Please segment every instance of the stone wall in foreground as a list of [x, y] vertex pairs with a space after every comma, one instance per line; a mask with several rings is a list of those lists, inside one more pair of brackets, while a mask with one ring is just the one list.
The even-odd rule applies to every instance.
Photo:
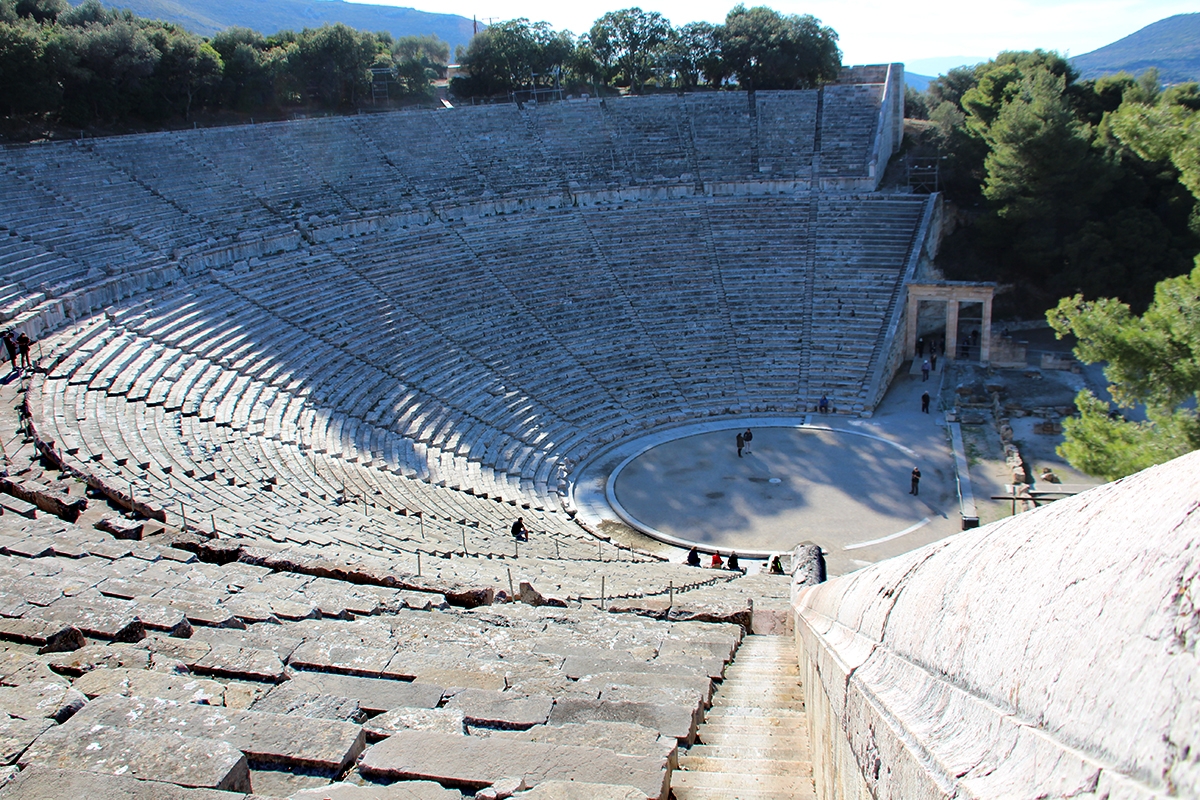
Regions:
[[798, 593], [794, 606], [819, 797], [825, 800], [848, 798], [1133, 798], [1200, 797], [1200, 458], [1200, 451], [1044, 508], [959, 535]]

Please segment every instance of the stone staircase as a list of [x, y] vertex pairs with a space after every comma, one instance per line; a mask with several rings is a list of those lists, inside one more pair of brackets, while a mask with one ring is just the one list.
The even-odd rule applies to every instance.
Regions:
[[703, 724], [698, 729], [697, 744], [679, 754], [679, 768], [671, 774], [672, 796], [677, 800], [701, 800], [766, 798], [816, 800], [812, 774], [812, 760], [794, 642], [790, 636], [746, 636], [726, 674]]

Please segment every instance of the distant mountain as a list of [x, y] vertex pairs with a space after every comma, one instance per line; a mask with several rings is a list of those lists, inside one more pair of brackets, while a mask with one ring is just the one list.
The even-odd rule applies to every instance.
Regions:
[[905, 71], [904, 73], [905, 85], [918, 92], [924, 92], [929, 84], [934, 78], [931, 76], [921, 75]]
[[1154, 23], [1114, 43], [1071, 59], [1072, 63], [1080, 72], [1083, 78], [1095, 78], [1122, 71], [1136, 75], [1152, 67], [1158, 67], [1161, 82], [1169, 84], [1200, 80], [1200, 12], [1172, 16]]
[[[414, 9], [345, 2], [341, 0], [101, 0], [106, 6], [129, 9], [139, 16], [173, 22], [199, 35], [211, 36], [220, 30], [232, 26], [247, 27], [268, 35], [285, 29], [297, 30], [341, 22], [351, 27], [374, 32], [386, 31], [395, 36], [433, 34], [450, 44], [452, 54], [455, 46], [468, 44], [473, 32], [473, 21], [457, 15], [422, 12]], [[71, 0], [77, 6], [83, 0]]]

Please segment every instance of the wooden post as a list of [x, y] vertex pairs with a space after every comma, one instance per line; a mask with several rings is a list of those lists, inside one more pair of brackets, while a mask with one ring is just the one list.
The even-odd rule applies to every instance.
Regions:
[[180, 500], [181, 511], [182, 525], [181, 531], [186, 532], [187, 528], [187, 524], [186, 511], [184, 504], [182, 500]]
[[605, 603], [605, 576], [602, 575], [601, 582], [601, 590], [600, 607], [603, 611]]
[[210, 513], [211, 530], [214, 535], [218, 533], [216, 524], [215, 523], [215, 513]]
[[420, 534], [423, 541], [425, 538], [423, 522], [423, 512], [419, 511], [417, 515], [419, 520]]
[[515, 601], [516, 597], [513, 586], [513, 581], [511, 573], [511, 569], [507, 569], [508, 582], [510, 590], [510, 597]]
[[461, 530], [462, 540], [464, 555], [468, 554], [467, 553], [467, 547], [465, 535], [465, 526], [463, 526]]
[[417, 558], [417, 576], [420, 577], [422, 573], [421, 568], [421, 552], [418, 550], [416, 554]]
[[556, 559], [560, 558], [559, 551], [559, 542], [557, 538], [555, 536], [554, 540], [556, 552]]
[[519, 538], [514, 537], [514, 558], [519, 558]]
[[673, 581], [669, 581], [669, 608], [673, 606]]

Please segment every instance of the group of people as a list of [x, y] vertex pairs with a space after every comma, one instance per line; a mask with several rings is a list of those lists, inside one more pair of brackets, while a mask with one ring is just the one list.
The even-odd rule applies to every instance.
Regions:
[[[24, 331], [18, 336], [14, 336], [13, 330], [7, 330], [2, 337], [13, 372], [17, 372], [21, 368], [32, 368], [30, 351], [33, 341]], [[21, 363], [18, 368], [18, 355]]]
[[[709, 566], [714, 569], [723, 569], [740, 572], [745, 572], [740, 565], [736, 552], [731, 552], [727, 560], [723, 560], [719, 552], [713, 551]], [[771, 574], [784, 574], [781, 558], [779, 555], [774, 555], [769, 560], [767, 571]], [[689, 566], [700, 567], [702, 562], [698, 549], [693, 546], [688, 552], [685, 563]]]
[[[719, 552], [714, 551], [711, 558], [710, 568], [717, 569], [724, 569], [741, 572], [743, 570], [740, 566], [737, 554], [731, 553], [727, 561], [723, 561]], [[689, 551], [686, 560], [686, 564], [690, 566], [697, 567], [701, 566], [701, 560], [700, 555], [696, 547], [692, 547]]]

